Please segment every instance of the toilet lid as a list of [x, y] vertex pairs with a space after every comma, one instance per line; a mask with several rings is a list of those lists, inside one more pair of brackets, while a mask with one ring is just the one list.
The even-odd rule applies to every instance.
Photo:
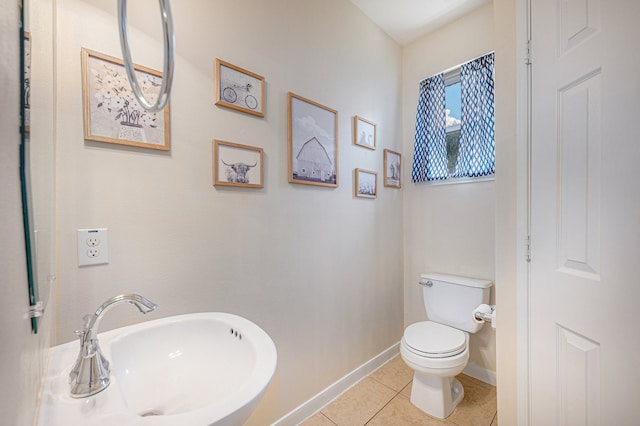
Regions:
[[441, 357], [452, 356], [462, 352], [466, 348], [467, 342], [467, 337], [465, 333], [457, 329], [433, 322], [428, 321], [411, 324], [405, 331], [404, 336], [405, 343], [413, 350], [422, 354], [428, 357]]

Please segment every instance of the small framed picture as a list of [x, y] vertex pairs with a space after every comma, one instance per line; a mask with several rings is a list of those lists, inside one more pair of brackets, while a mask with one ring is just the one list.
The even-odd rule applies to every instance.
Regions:
[[253, 188], [264, 188], [263, 176], [264, 174], [263, 167], [263, 148], [255, 147], [235, 143], [218, 140], [213, 140], [213, 184], [217, 186], [229, 186]]
[[288, 137], [289, 171], [288, 182], [293, 183], [334, 187], [338, 187], [338, 111], [289, 92], [288, 97]]
[[376, 124], [359, 116], [354, 116], [354, 144], [373, 150], [377, 149], [376, 148]]
[[384, 149], [384, 186], [386, 187], [401, 188], [401, 159], [402, 157], [400, 153], [388, 149]]
[[372, 198], [377, 198], [377, 172], [356, 168], [355, 171], [355, 197]]
[[[170, 149], [169, 114], [169, 104], [160, 112], [151, 113], [143, 108], [133, 94], [121, 59], [82, 48], [82, 68], [84, 115], [84, 136], [87, 140], [140, 147], [166, 151]], [[149, 68], [134, 65], [138, 82], [144, 95], [154, 103], [159, 92], [162, 81], [162, 74]]]
[[264, 118], [264, 103], [265, 81], [264, 77], [216, 58], [215, 63], [215, 89], [216, 97], [215, 104], [233, 109]]

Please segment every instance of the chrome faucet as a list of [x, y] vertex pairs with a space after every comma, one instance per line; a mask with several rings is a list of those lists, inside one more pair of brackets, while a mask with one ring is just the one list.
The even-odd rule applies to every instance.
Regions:
[[158, 305], [137, 294], [125, 294], [110, 298], [99, 307], [94, 314], [85, 316], [83, 329], [75, 331], [80, 340], [80, 351], [69, 375], [70, 391], [70, 396], [74, 398], [81, 398], [93, 395], [105, 389], [110, 384], [110, 372], [109, 363], [102, 354], [97, 337], [97, 329], [104, 314], [114, 305], [125, 302], [135, 305], [141, 313], [145, 314], [154, 310]]

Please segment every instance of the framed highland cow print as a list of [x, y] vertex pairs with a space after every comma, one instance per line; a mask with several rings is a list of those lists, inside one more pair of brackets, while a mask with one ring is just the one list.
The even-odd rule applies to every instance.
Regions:
[[216, 186], [228, 186], [252, 188], [264, 188], [263, 178], [264, 174], [263, 161], [263, 149], [256, 147], [218, 140], [213, 140], [213, 184]]

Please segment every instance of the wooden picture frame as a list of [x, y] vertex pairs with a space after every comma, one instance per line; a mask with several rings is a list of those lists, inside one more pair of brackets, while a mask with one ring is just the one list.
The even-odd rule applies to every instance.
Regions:
[[402, 154], [385, 148], [384, 153], [384, 178], [383, 183], [385, 187], [401, 188], [402, 164]]
[[377, 196], [377, 172], [372, 171], [358, 168], [354, 170], [355, 175], [354, 184], [355, 197], [370, 198], [375, 199]]
[[[169, 111], [169, 104], [160, 112], [152, 113], [145, 110], [134, 97], [121, 59], [82, 48], [82, 79], [84, 115], [84, 138], [87, 140], [166, 151], [170, 150]], [[159, 92], [163, 74], [152, 69], [138, 65], [134, 65], [138, 81], [145, 96], [153, 101]]]
[[361, 146], [372, 150], [376, 150], [376, 124], [373, 122], [363, 118], [359, 116], [354, 116], [354, 122], [353, 127], [354, 131], [353, 136], [355, 145]]
[[262, 148], [224, 141], [218, 140], [213, 140], [213, 185], [218, 186], [227, 186], [253, 188], [264, 188], [264, 153]]
[[265, 78], [252, 72], [216, 58], [215, 63], [215, 104], [264, 118], [265, 82]]
[[293, 183], [331, 187], [338, 187], [338, 112], [328, 107], [289, 92], [288, 101], [288, 182]]

